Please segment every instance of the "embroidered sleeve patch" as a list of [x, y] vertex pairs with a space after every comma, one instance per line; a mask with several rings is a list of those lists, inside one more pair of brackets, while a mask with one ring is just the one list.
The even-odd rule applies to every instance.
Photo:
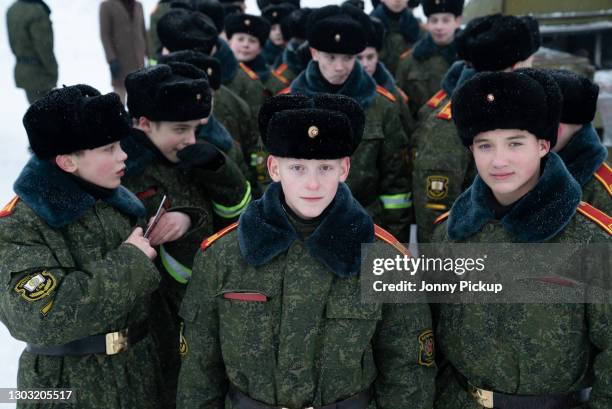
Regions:
[[441, 200], [447, 197], [448, 193], [448, 186], [449, 178], [445, 176], [439, 175], [433, 175], [427, 177], [427, 196], [431, 199], [437, 200]]
[[419, 347], [419, 355], [418, 364], [425, 366], [430, 366], [434, 365], [435, 359], [435, 352], [433, 330], [427, 330], [418, 335]]
[[57, 281], [52, 274], [45, 270], [41, 272], [28, 275], [20, 280], [16, 285], [14, 289], [24, 299], [29, 302], [34, 302], [42, 299], [48, 296], [57, 286]]

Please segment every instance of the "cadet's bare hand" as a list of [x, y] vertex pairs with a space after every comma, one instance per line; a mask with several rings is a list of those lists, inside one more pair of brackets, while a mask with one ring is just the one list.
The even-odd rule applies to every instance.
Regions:
[[152, 261], [157, 255], [157, 251], [150, 245], [149, 239], [145, 238], [143, 234], [143, 229], [140, 227], [136, 227], [130, 235], [124, 242], [131, 244], [135, 246], [140, 250]]
[[[183, 236], [187, 232], [191, 225], [190, 217], [186, 213], [172, 211], [174, 212], [168, 212], [163, 214], [149, 236], [149, 238], [151, 245], [155, 246], [176, 240]], [[150, 224], [153, 218], [150, 219]]]

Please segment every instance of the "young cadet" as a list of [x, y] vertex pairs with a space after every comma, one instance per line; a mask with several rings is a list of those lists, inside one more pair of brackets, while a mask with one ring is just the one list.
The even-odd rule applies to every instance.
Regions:
[[[238, 68], [238, 64], [227, 44], [218, 38], [214, 25], [208, 17], [200, 13], [181, 9], [169, 11], [160, 21], [158, 27], [161, 41], [169, 52], [190, 51], [200, 52], [209, 55], [214, 54], [215, 58], [225, 55], [230, 58], [223, 57], [219, 60], [221, 67], [221, 86], [214, 92], [213, 107], [215, 115], [239, 143], [246, 161], [250, 168], [248, 175], [251, 182], [256, 180], [260, 184], [266, 181], [264, 161], [260, 146], [256, 123], [256, 113], [263, 102], [264, 96], [264, 89], [262, 83], [252, 81], [243, 70]], [[216, 51], [218, 45], [222, 45], [223, 52]]]
[[122, 146], [130, 157], [127, 165], [125, 183], [144, 203], [149, 217], [154, 216], [160, 205], [163, 196], [167, 196], [168, 211], [163, 214], [151, 236], [152, 245], [159, 246], [162, 280], [159, 291], [154, 294], [152, 331], [158, 348], [164, 376], [164, 401], [168, 408], [174, 405], [178, 372], [180, 364], [179, 345], [180, 320], [177, 314], [186, 283], [190, 279], [192, 262], [202, 234], [209, 234], [235, 221], [251, 199], [249, 184], [235, 164], [210, 143], [196, 143], [195, 131], [200, 124], [206, 122], [211, 114], [211, 91], [204, 72], [189, 64], [169, 63], [133, 72], [127, 77], [128, 107], [135, 124], [129, 136], [122, 141]]
[[574, 178], [582, 185], [582, 200], [590, 204], [609, 215], [612, 215], [612, 169], [607, 160], [607, 149], [601, 142], [592, 124], [596, 112], [599, 87], [587, 78], [565, 70], [553, 70], [549, 71], [561, 89], [563, 96], [563, 105], [557, 143], [552, 151], [557, 152]]
[[[558, 155], [549, 150], [555, 145], [562, 102], [560, 90], [553, 79], [543, 71], [527, 70], [521, 72], [479, 73], [453, 94], [453, 116], [461, 142], [473, 152], [478, 174], [471, 186], [457, 198], [447, 217], [435, 232], [434, 242], [481, 243], [610, 243], [612, 230], [601, 222], [604, 218], [581, 200], [581, 190]], [[439, 365], [445, 368], [438, 377], [436, 407], [445, 409], [516, 408], [609, 408], [612, 403], [612, 328], [609, 324], [612, 313], [610, 304], [520, 304], [483, 303], [479, 304], [439, 304], [436, 333], [439, 349], [446, 362]], [[591, 386], [590, 401], [585, 405]], [[541, 284], [543, 292], [547, 284]]]
[[360, 294], [361, 243], [386, 242], [393, 246], [392, 254], [399, 254], [402, 247], [395, 238], [375, 225], [365, 210], [353, 197], [344, 182], [349, 174], [350, 157], [359, 145], [363, 133], [364, 113], [355, 101], [342, 95], [282, 95], [270, 99], [262, 108], [260, 115], [261, 134], [268, 152], [268, 170], [274, 180], [261, 199], [250, 204], [238, 223], [204, 241], [194, 264], [195, 272], [181, 307], [181, 315], [185, 320], [185, 338], [189, 351], [183, 361], [177, 397], [177, 408], [216, 408], [224, 406], [241, 409], [290, 407], [345, 408], [431, 408], [435, 368], [433, 353], [425, 354], [419, 336], [433, 345], [429, 307], [425, 304], [362, 304]]
[[346, 95], [356, 100], [366, 112], [366, 130], [362, 141], [352, 158], [353, 171], [347, 181], [353, 195], [368, 211], [375, 221], [396, 236], [400, 241], [408, 239], [412, 203], [407, 154], [408, 139], [402, 127], [398, 106], [392, 93], [377, 85], [356, 60], [357, 55], [365, 48], [371, 19], [361, 11], [351, 5], [323, 7], [312, 12], [309, 19], [307, 37], [313, 57], [306, 70], [299, 75], [285, 92], [308, 95], [330, 93]]
[[[283, 52], [290, 38], [291, 37], [285, 37], [281, 27], [282, 20], [291, 14], [296, 9], [292, 4], [286, 3], [282, 3], [277, 5], [271, 5], [265, 8], [262, 12], [262, 17], [267, 20], [270, 25], [270, 31], [269, 38], [267, 39], [262, 51], [262, 54], [267, 63], [272, 69], [276, 69], [282, 62], [282, 58]], [[288, 81], [284, 84], [289, 85]]]
[[232, 14], [227, 16], [224, 22], [226, 35], [228, 39], [228, 43], [237, 60], [240, 62], [240, 67], [251, 77], [257, 78], [263, 85], [268, 95], [274, 95], [278, 92], [286, 87], [286, 80], [276, 76], [275, 72], [270, 69], [262, 53], [263, 47], [270, 35], [270, 25], [264, 18], [248, 14]]
[[245, 101], [252, 110], [254, 124], [257, 122], [257, 114], [266, 96], [264, 85], [253, 75], [248, 75], [252, 72], [246, 69], [237, 61], [227, 43], [219, 37], [214, 23], [209, 17], [198, 12], [181, 9], [175, 9], [165, 14], [158, 23], [158, 33], [160, 40], [166, 49], [171, 52], [189, 49], [211, 55], [220, 61], [222, 68], [222, 84], [228, 88]]
[[383, 46], [386, 33], [384, 26], [381, 21], [374, 17], [370, 17], [372, 30], [369, 31], [366, 48], [358, 55], [358, 59], [364, 70], [368, 74], [375, 80], [377, 85], [391, 92], [395, 97], [399, 106], [401, 122], [407, 135], [411, 135], [415, 128], [416, 124], [411, 113], [408, 108], [409, 98], [396, 84], [394, 78], [379, 59], [379, 53]]
[[[221, 85], [221, 68], [218, 60], [199, 52], [188, 50], [183, 50], [160, 56], [159, 63], [166, 64], [173, 62], [180, 62], [192, 64], [206, 73], [212, 93], [213, 108], [206, 124], [199, 127], [196, 131], [196, 137], [211, 143], [226, 154], [233, 162], [237, 164], [245, 176], [249, 178], [251, 184], [254, 188], [258, 183], [256, 179], [251, 177], [251, 168], [246, 163], [239, 138], [234, 139], [233, 134], [240, 136], [245, 135], [259, 135], [251, 129], [246, 129], [250, 122], [243, 119], [251, 116], [250, 109], [243, 100]], [[256, 145], [257, 139], [251, 144]]]
[[[15, 338], [26, 342], [26, 348], [20, 357], [17, 384], [18, 389], [68, 388], [76, 395], [75, 408], [157, 408], [161, 383], [157, 359], [148, 327], [150, 295], [159, 285], [159, 273], [152, 261], [157, 255], [135, 222], [142, 221], [146, 211], [138, 198], [120, 184], [126, 165], [126, 156], [117, 142], [129, 133], [129, 119], [117, 94], [101, 94], [85, 84], [56, 89], [33, 104], [22, 118], [33, 154], [14, 184], [16, 196], [0, 213], [0, 268], [3, 284], [0, 300], [0, 319]], [[17, 403], [17, 408], [30, 407], [27, 403]]]
[[370, 15], [382, 21], [386, 29], [387, 33], [384, 46], [380, 54], [381, 59], [389, 70], [395, 76], [398, 65], [401, 57], [410, 53], [413, 45], [417, 42], [420, 36], [420, 26], [419, 22], [414, 16], [408, 6], [408, 0], [381, 0], [380, 4], [377, 5]]
[[[414, 169], [412, 177], [418, 240], [427, 243], [431, 238], [436, 218], [448, 210], [457, 196], [471, 184], [475, 172], [471, 153], [461, 143], [452, 120], [450, 98], [457, 87], [473, 76], [476, 72], [512, 70], [532, 66], [532, 56], [540, 46], [538, 22], [530, 17], [505, 16], [498, 14], [472, 20], [456, 38], [459, 54], [465, 61], [452, 65], [442, 83], [443, 91], [438, 92], [428, 103], [436, 106], [427, 117], [420, 121], [412, 137], [414, 152]], [[419, 115], [425, 111], [424, 107]]]
[[289, 38], [287, 45], [283, 51], [281, 63], [274, 71], [276, 76], [286, 79], [289, 85], [307, 66], [312, 57], [306, 39], [306, 33], [308, 17], [313, 9], [309, 8], [301, 8], [292, 12], [291, 14], [281, 21], [281, 30], [284, 38]]
[[440, 87], [440, 82], [449, 68], [458, 58], [454, 40], [455, 35], [461, 24], [464, 0], [423, 0], [422, 4], [424, 13], [427, 17], [427, 35], [416, 43], [411, 53], [403, 55], [396, 71], [396, 76], [398, 84], [405, 93], [410, 96], [410, 105], [414, 115]]

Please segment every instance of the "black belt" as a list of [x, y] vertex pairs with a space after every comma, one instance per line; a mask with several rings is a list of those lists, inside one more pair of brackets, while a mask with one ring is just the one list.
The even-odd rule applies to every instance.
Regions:
[[[371, 399], [371, 393], [369, 389], [344, 400], [323, 406], [310, 406], [302, 409], [366, 409]], [[230, 386], [229, 395], [233, 405], [234, 406], [240, 409], [290, 409], [285, 407], [269, 405], [251, 398], [241, 392], [232, 386]]]
[[504, 409], [570, 409], [581, 405], [589, 401], [591, 388], [585, 388], [581, 390], [563, 394], [535, 395], [517, 395], [507, 394], [481, 389], [471, 384], [467, 378], [455, 369], [455, 373], [459, 382], [462, 386], [476, 401], [479, 404], [485, 408]]
[[35, 354], [54, 356], [78, 356], [92, 354], [102, 354], [113, 355], [123, 351], [129, 348], [146, 337], [148, 333], [148, 321], [142, 321], [120, 331], [104, 334], [90, 336], [72, 341], [62, 345], [50, 347], [42, 347], [33, 345], [29, 343], [26, 346], [26, 351]]

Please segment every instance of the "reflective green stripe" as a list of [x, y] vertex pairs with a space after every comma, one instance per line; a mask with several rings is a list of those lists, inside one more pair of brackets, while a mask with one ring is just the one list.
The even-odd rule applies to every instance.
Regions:
[[148, 60], [149, 66], [154, 66], [158, 64], [157, 60], [153, 58], [149, 58]]
[[383, 208], [388, 209], [403, 209], [408, 208], [412, 206], [411, 192], [405, 194], [387, 195], [383, 195], [379, 196], [379, 198], [383, 204]]
[[188, 283], [190, 279], [192, 274], [192, 270], [188, 268], [181, 263], [170, 255], [165, 249], [163, 245], [160, 245], [160, 257], [163, 265], [168, 273], [178, 282], [182, 284]]
[[246, 192], [243, 198], [240, 203], [234, 206], [230, 207], [226, 207], [219, 204], [213, 201], [213, 211], [221, 217], [226, 218], [233, 218], [239, 216], [244, 210], [251, 200], [251, 187], [249, 182], [247, 182], [247, 187]]

